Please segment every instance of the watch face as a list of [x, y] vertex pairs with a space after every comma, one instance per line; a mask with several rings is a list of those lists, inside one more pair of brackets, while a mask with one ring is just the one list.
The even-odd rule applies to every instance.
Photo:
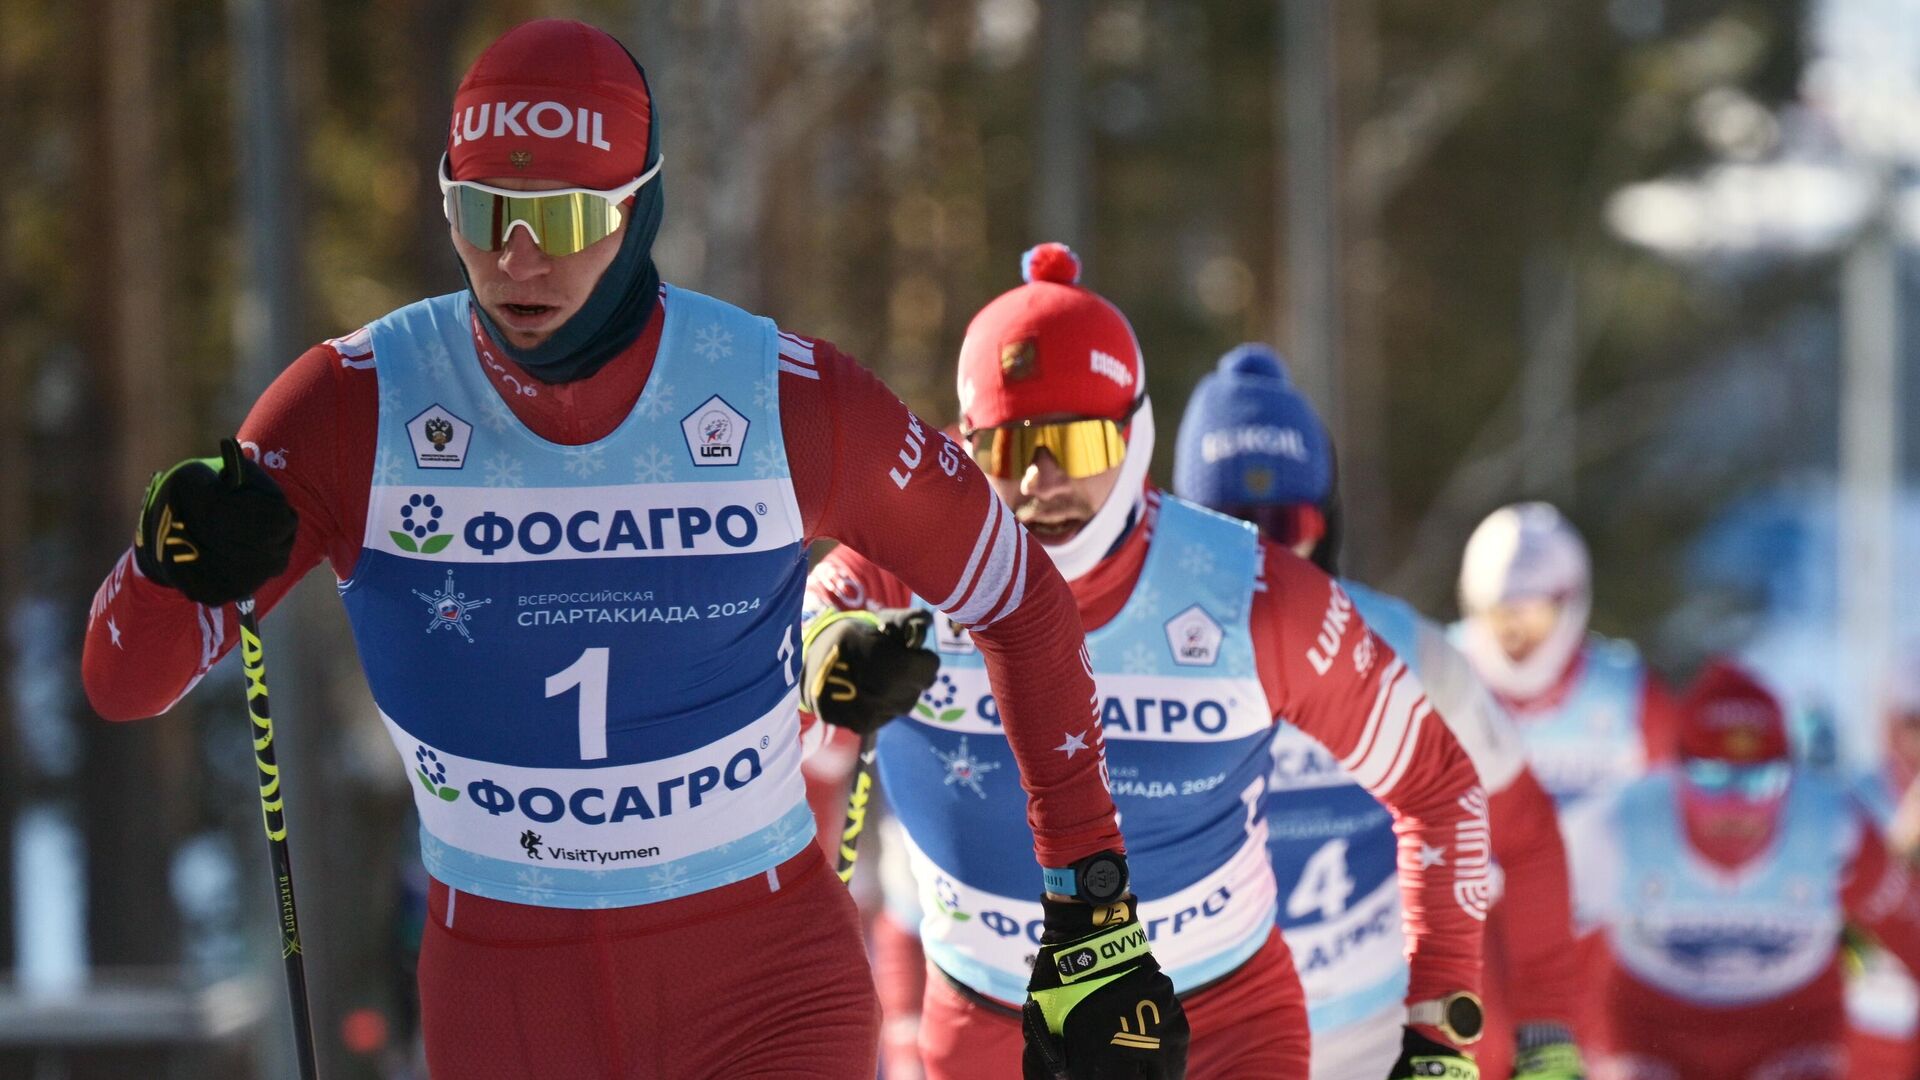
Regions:
[[1118, 897], [1125, 888], [1125, 876], [1122, 866], [1117, 859], [1111, 856], [1096, 856], [1080, 875], [1081, 889], [1085, 898], [1096, 901], [1106, 901]]
[[1448, 1024], [1460, 1037], [1467, 1039], [1476, 1039], [1481, 1033], [1484, 1021], [1481, 1006], [1470, 995], [1458, 994], [1449, 999], [1446, 1004], [1446, 1016]]

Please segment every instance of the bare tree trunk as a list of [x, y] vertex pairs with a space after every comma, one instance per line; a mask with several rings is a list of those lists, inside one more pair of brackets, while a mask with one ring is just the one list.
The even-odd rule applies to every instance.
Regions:
[[[28, 509], [27, 478], [32, 475], [27, 439], [29, 419], [27, 405], [30, 371], [21, 343], [8, 335], [8, 324], [0, 321], [0, 385], [11, 389], [0, 397], [0, 640], [9, 644], [0, 651], [0, 687], [12, 687], [11, 624], [22, 596], [21, 569], [27, 561]], [[20, 765], [24, 754], [14, 713], [15, 694], [0, 691], [0, 975], [11, 971], [15, 965], [14, 830], [26, 770]], [[0, 51], [0, 101], [19, 101], [20, 72], [13, 68], [11, 52]], [[0, 146], [22, 146], [25, 137], [19, 109], [0, 109]], [[0, 260], [0, 310], [14, 311], [19, 301], [10, 261]], [[0, 160], [0, 188], [12, 191], [25, 181], [13, 159]], [[0, 35], [13, 32], [12, 16], [0, 13]]]
[[1039, 49], [1032, 213], [1033, 240], [1059, 240], [1075, 247], [1084, 258], [1091, 259], [1091, 150], [1085, 86], [1085, 59], [1088, 12], [1087, 0], [1051, 0], [1040, 7]]
[[694, 69], [704, 75], [698, 123], [704, 135], [706, 235], [704, 284], [715, 294], [755, 311], [763, 301], [757, 244], [764, 215], [765, 162], [761, 138], [765, 134], [753, 120], [757, 115], [752, 73], [757, 19], [748, 17], [740, 0], [704, 0]]
[[1276, 55], [1275, 93], [1284, 122], [1283, 137], [1275, 141], [1281, 155], [1279, 203], [1285, 212], [1276, 216], [1282, 231], [1277, 246], [1286, 252], [1283, 301], [1275, 306], [1287, 322], [1275, 335], [1287, 344], [1296, 381], [1325, 417], [1336, 444], [1343, 443], [1341, 372], [1340, 258], [1338, 107], [1335, 74], [1335, 6], [1322, 0], [1283, 0]]
[[[97, 261], [93, 274], [100, 306], [91, 345], [99, 404], [91, 438], [82, 441], [97, 482], [76, 489], [76, 516], [91, 524], [78, 576], [95, 576], [112, 564], [126, 541], [128, 505], [155, 467], [187, 451], [180, 393], [167, 352], [168, 279], [166, 225], [155, 213], [154, 192], [163, 170], [159, 21], [164, 9], [143, 0], [93, 0], [89, 9], [90, 60], [99, 99], [93, 148], [100, 167], [84, 171], [99, 184], [88, 204], [99, 208], [84, 249]], [[91, 723], [86, 726], [87, 761], [81, 785], [89, 862], [87, 913], [91, 953], [96, 965], [166, 965], [178, 960], [180, 940], [178, 918], [166, 891], [169, 863], [182, 830], [183, 790], [194, 768], [189, 723], [173, 715], [164, 721], [132, 724]]]
[[[1381, 207], [1352, 199], [1348, 180], [1358, 183], [1354, 163], [1343, 155], [1338, 159], [1336, 212], [1345, 226], [1337, 287], [1341, 292], [1337, 330], [1343, 338], [1336, 350], [1342, 367], [1336, 382], [1341, 387], [1340, 466], [1348, 571], [1365, 580], [1386, 563], [1388, 538], [1393, 535], [1389, 476], [1389, 359], [1384, 355], [1380, 320], [1391, 251], [1381, 226]], [[1340, 23], [1336, 30], [1336, 76], [1345, 116], [1370, 114], [1377, 80], [1376, 7], [1374, 0], [1348, 0], [1340, 6]], [[1350, 125], [1336, 123], [1338, 144], [1345, 146]]]
[[[407, 31], [400, 43], [406, 58], [398, 69], [409, 106], [403, 150], [424, 170], [434, 169], [446, 144], [455, 87], [459, 76], [453, 51], [455, 36], [447, 30], [456, 25], [463, 5], [459, 0], [411, 0], [404, 18]], [[461, 279], [444, 217], [432, 200], [438, 188], [431, 181], [413, 186], [415, 225], [405, 266], [409, 276], [404, 282], [406, 295], [435, 295], [460, 287]]]

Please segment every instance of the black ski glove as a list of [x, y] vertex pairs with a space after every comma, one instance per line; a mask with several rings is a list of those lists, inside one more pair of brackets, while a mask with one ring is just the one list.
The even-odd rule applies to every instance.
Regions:
[[1422, 1035], [1410, 1027], [1404, 1029], [1402, 1054], [1389, 1073], [1388, 1080], [1404, 1080], [1408, 1078], [1440, 1078], [1444, 1080], [1480, 1080], [1478, 1066], [1466, 1052], [1446, 1045]]
[[801, 706], [827, 723], [867, 735], [894, 718], [909, 713], [919, 698], [935, 681], [939, 665], [938, 655], [923, 646], [933, 616], [926, 610], [887, 609], [879, 611], [830, 611], [815, 618], [802, 633]]
[[136, 533], [134, 555], [139, 570], [150, 580], [175, 589], [200, 604], [217, 605], [244, 598], [287, 568], [297, 532], [297, 516], [278, 485], [263, 468], [243, 455], [236, 440], [222, 439], [220, 458], [189, 459], [153, 476], [147, 490]]
[[1185, 1076], [1190, 1029], [1182, 1006], [1149, 949], [1145, 926], [1138, 919], [1135, 898], [1130, 894], [1113, 904], [1098, 906], [1043, 898], [1045, 929], [1030, 979], [1023, 1015], [1024, 1034], [1023, 1073], [1025, 1080], [1179, 1080]]

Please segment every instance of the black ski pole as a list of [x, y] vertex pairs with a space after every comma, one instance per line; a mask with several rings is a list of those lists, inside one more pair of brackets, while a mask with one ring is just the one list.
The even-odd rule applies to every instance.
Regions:
[[[856, 771], [849, 792], [847, 810], [837, 862], [837, 875], [843, 883], [850, 883], [858, 856], [858, 841], [864, 830], [872, 790], [877, 728], [863, 733], [860, 744]], [[910, 621], [905, 626], [905, 645], [916, 650], [923, 647], [928, 621]]]
[[301, 1080], [318, 1080], [318, 1071], [297, 914], [279, 771], [273, 745], [273, 729], [264, 674], [263, 648], [255, 616], [255, 601], [250, 596], [237, 602], [248, 707], [254, 730], [253, 740], [264, 826], [269, 842], [278, 908], [278, 920]]
[[837, 873], [842, 883], [850, 883], [858, 856], [858, 841], [864, 830], [872, 786], [876, 731], [869, 731], [862, 736], [856, 770], [849, 793], [847, 808], [837, 862]]

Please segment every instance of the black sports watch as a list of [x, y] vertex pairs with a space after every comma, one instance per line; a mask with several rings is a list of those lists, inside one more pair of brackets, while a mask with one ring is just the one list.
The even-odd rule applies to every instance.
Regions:
[[1459, 1047], [1465, 1047], [1477, 1041], [1484, 1032], [1484, 1010], [1480, 1000], [1473, 992], [1459, 991], [1441, 998], [1413, 1003], [1408, 1010], [1408, 1024], [1434, 1027]]
[[1129, 873], [1124, 856], [1114, 851], [1103, 851], [1079, 860], [1065, 868], [1043, 868], [1043, 880], [1046, 892], [1073, 898], [1092, 905], [1109, 904], [1125, 895], [1129, 884]]

